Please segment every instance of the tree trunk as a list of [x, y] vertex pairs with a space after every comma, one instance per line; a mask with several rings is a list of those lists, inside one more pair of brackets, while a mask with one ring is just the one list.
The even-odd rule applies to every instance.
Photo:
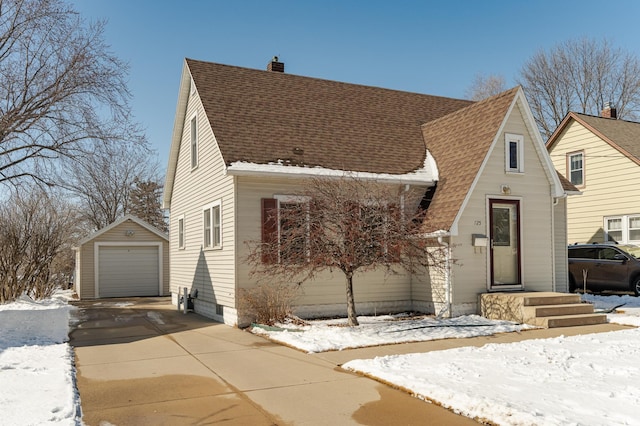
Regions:
[[350, 273], [345, 273], [346, 277], [346, 288], [347, 302], [347, 306], [348, 326], [359, 326], [357, 318], [353, 293], [353, 272], [348, 272]]

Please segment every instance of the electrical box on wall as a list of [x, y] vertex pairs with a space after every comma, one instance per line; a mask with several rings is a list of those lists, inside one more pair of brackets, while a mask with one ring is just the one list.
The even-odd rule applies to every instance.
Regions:
[[475, 247], [486, 247], [487, 245], [488, 240], [486, 235], [482, 234], [472, 234], [472, 245]]

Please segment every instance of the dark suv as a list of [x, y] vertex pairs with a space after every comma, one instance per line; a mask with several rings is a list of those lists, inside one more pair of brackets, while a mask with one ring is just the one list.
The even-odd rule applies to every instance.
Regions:
[[569, 286], [571, 292], [583, 288], [585, 274], [587, 289], [595, 291], [607, 290], [622, 291], [633, 291], [636, 296], [640, 295], [640, 247], [634, 245], [592, 244], [576, 244], [568, 247]]

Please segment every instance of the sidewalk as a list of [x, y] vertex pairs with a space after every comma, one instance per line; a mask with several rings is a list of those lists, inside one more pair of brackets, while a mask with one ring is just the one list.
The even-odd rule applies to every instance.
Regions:
[[78, 322], [69, 337], [76, 354], [77, 378], [85, 424], [98, 426], [104, 421], [114, 425], [202, 425], [223, 423], [230, 425], [437, 425], [472, 425], [476, 422], [372, 380], [341, 370], [338, 366], [349, 360], [392, 354], [432, 351], [456, 347], [606, 331], [626, 328], [610, 324], [595, 326], [530, 331], [470, 339], [456, 339], [385, 346], [316, 354], [308, 354], [270, 342], [262, 338], [191, 313], [185, 315], [177, 311], [166, 298], [116, 299], [76, 303]]

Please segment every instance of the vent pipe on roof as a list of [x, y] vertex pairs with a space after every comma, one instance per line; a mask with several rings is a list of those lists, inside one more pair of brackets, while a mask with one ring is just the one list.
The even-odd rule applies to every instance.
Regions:
[[274, 56], [271, 62], [268, 63], [267, 68], [268, 71], [279, 72], [284, 73], [284, 63], [278, 61], [278, 57]]
[[617, 112], [616, 108], [612, 106], [611, 102], [606, 102], [601, 112], [601, 117], [605, 118], [609, 118], [616, 119], [617, 117]]

